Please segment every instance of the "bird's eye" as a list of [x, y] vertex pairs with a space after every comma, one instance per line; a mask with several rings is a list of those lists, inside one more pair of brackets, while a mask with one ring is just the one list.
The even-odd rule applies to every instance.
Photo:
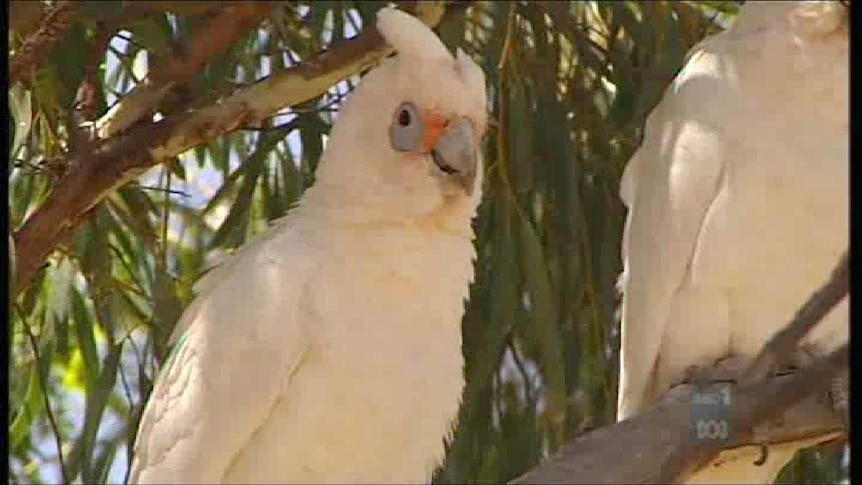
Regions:
[[419, 110], [414, 104], [408, 102], [400, 105], [393, 114], [393, 119], [389, 129], [390, 139], [392, 148], [398, 151], [409, 152], [416, 152], [421, 151], [421, 146], [424, 133], [424, 127], [421, 121]]

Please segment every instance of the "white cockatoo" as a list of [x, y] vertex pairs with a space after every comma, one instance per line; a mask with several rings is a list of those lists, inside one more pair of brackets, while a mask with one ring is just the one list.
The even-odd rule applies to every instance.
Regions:
[[[837, 2], [745, 2], [733, 27], [693, 47], [687, 62], [648, 119], [642, 145], [629, 162], [621, 182], [621, 197], [629, 209], [623, 242], [621, 369], [617, 418], [623, 420], [649, 407], [663, 393], [686, 378], [688, 366], [706, 368], [727, 357], [754, 357], [773, 334], [790, 321], [796, 310], [825, 282], [849, 244], [848, 22], [845, 8]], [[755, 446], [732, 449], [686, 479], [690, 483], [771, 483], [795, 451], [818, 441], [770, 446], [765, 464], [754, 464], [763, 453]], [[848, 304], [846, 299], [809, 335], [804, 345], [815, 355], [830, 351], [848, 339]]]
[[462, 50], [454, 57], [434, 33], [417, 18], [387, 7], [377, 14], [377, 29], [397, 52], [365, 77], [341, 110], [316, 174], [316, 182], [289, 215], [206, 276], [196, 298], [178, 322], [176, 349], [158, 378], [141, 420], [135, 447], [132, 481], [138, 483], [425, 483], [444, 454], [444, 441], [458, 409], [463, 384], [460, 324], [473, 271], [472, 220], [481, 196], [481, 139], [487, 122], [484, 73]]

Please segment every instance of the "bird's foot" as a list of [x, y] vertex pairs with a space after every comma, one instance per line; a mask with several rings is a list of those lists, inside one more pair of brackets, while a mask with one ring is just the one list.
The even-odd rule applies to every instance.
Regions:
[[753, 360], [749, 357], [737, 355], [732, 355], [727, 357], [720, 359], [711, 365], [695, 365], [689, 366], [685, 374], [684, 382], [691, 384], [700, 389], [707, 387], [711, 384], [722, 382], [726, 383], [728, 382], [735, 383]]
[[757, 466], [761, 466], [765, 464], [768, 458], [769, 454], [769, 448], [764, 444], [760, 443], [756, 445], [759, 447], [760, 456], [752, 463]]

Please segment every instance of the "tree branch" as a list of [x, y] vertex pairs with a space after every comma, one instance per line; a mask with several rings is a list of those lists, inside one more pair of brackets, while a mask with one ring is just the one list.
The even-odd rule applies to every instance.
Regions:
[[10, 60], [9, 73], [9, 85], [23, 80], [27, 76], [32, 75], [47, 58], [54, 46], [64, 37], [70, 26], [82, 3], [65, 0], [58, 3], [51, 11], [46, 14], [37, 31], [26, 39], [19, 52]]
[[[690, 398], [696, 387], [690, 384], [681, 384], [665, 394], [653, 408], [630, 419], [581, 435], [562, 447], [555, 457], [510, 482], [516, 484], [540, 483], [553, 484], [671, 483], [667, 476], [676, 473], [671, 468], [678, 467], [679, 453], [706, 453], [714, 450], [685, 450], [685, 447], [706, 445], [709, 441], [694, 443], [691, 437]], [[826, 439], [843, 431], [843, 423], [839, 415], [818, 396], [810, 396], [781, 413], [771, 414], [778, 409], [770, 409], [770, 415], [782, 416], [778, 423], [768, 423], [744, 430], [738, 421], [734, 421], [734, 439], [718, 446], [736, 447], [801, 440], [822, 436]], [[779, 389], [806, 387], [822, 387], [822, 382], [812, 382], [810, 372], [807, 376], [798, 374], [773, 377], [762, 389], [738, 390], [733, 394], [738, 407], [750, 406], [757, 402], [766, 402], [765, 406], [783, 407], [785, 403], [765, 400], [761, 396], [775, 396]], [[686, 462], [689, 456], [683, 456], [681, 462]]]
[[[839, 370], [847, 368], [849, 364], [849, 343], [817, 360], [813, 365], [797, 372], [791, 379], [778, 379], [755, 385], [740, 385], [733, 395], [734, 401], [732, 411], [733, 432], [741, 443], [759, 445], [791, 441], [822, 438], [821, 442], [833, 439], [844, 431], [844, 424], [839, 414], [835, 411], [828, 398], [829, 383]], [[733, 448], [739, 445], [728, 445], [716, 440], [694, 440], [690, 438], [687, 442], [674, 450], [662, 468], [662, 472], [657, 483], [677, 483], [680, 478], [706, 465], [724, 449]], [[811, 398], [823, 407], [814, 414], [825, 417], [827, 409], [833, 412], [829, 422], [834, 426], [822, 428], [815, 422], [805, 421], [804, 433], [788, 428], [785, 422], [781, 427], [786, 429], [773, 439], [763, 440], [762, 433], [757, 432], [757, 426], [773, 418], [786, 419], [783, 414], [794, 405]], [[828, 395], [822, 395], [825, 388]], [[761, 440], [755, 439], [760, 434]]]
[[672, 388], [651, 409], [632, 418], [577, 437], [562, 447], [556, 456], [509, 483], [670, 483], [707, 464], [724, 449], [806, 440], [821, 443], [843, 435], [846, 431], [842, 417], [824, 396], [836, 374], [849, 368], [849, 344], [845, 344], [806, 368], [789, 375], [761, 378], [762, 369], [772, 370], [771, 362], [783, 362], [795, 351], [798, 343], [840, 300], [849, 294], [849, 256], [845, 253], [826, 284], [816, 291], [800, 309], [790, 323], [772, 337], [746, 375], [756, 377], [742, 380], [740, 385], [730, 384], [733, 398], [731, 411], [732, 435], [730, 441], [695, 439], [691, 419], [693, 385], [683, 384]]
[[43, 10], [44, 4], [41, 2], [35, 2], [31, 0], [11, 0], [9, 3], [9, 24], [10, 30], [22, 38], [27, 38], [34, 30], [38, 29], [41, 20], [43, 16]]
[[[63, 164], [73, 168], [61, 178], [45, 202], [32, 213], [14, 236], [19, 259], [16, 288], [19, 293], [27, 286], [50, 253], [65, 236], [83, 220], [85, 214], [114, 190], [148, 169], [195, 146], [249, 124], [256, 124], [281, 109], [320, 95], [339, 81], [370, 67], [391, 52], [375, 28], [369, 28], [362, 35], [333, 47], [305, 63], [285, 70], [237, 92], [220, 103], [196, 110], [167, 117], [156, 123], [139, 124], [116, 136], [98, 143], [90, 153], [72, 155]], [[417, 2], [415, 14], [427, 24], [433, 26], [439, 23], [445, 10], [444, 4], [436, 2]]]
[[[98, 137], [103, 139], [111, 137], [125, 130], [145, 116], [158, 110], [168, 95], [177, 88], [188, 84], [217, 55], [225, 51], [249, 29], [258, 25], [267, 17], [271, 8], [274, 4], [270, 2], [247, 2], [236, 5], [227, 5], [191, 40], [187, 55], [174, 57], [166, 64], [153, 69], [148, 75], [146, 82], [139, 84], [128, 94], [121, 99], [117, 105], [96, 122]], [[171, 108], [170, 112], [175, 112], [180, 110]]]

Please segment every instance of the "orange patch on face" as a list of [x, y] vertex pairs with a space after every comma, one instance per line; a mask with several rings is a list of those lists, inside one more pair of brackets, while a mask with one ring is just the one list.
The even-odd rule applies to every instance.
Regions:
[[424, 133], [422, 145], [426, 153], [431, 151], [437, 144], [445, 129], [448, 124], [448, 119], [444, 116], [436, 112], [430, 111], [424, 111], [422, 115], [422, 120], [424, 127]]

